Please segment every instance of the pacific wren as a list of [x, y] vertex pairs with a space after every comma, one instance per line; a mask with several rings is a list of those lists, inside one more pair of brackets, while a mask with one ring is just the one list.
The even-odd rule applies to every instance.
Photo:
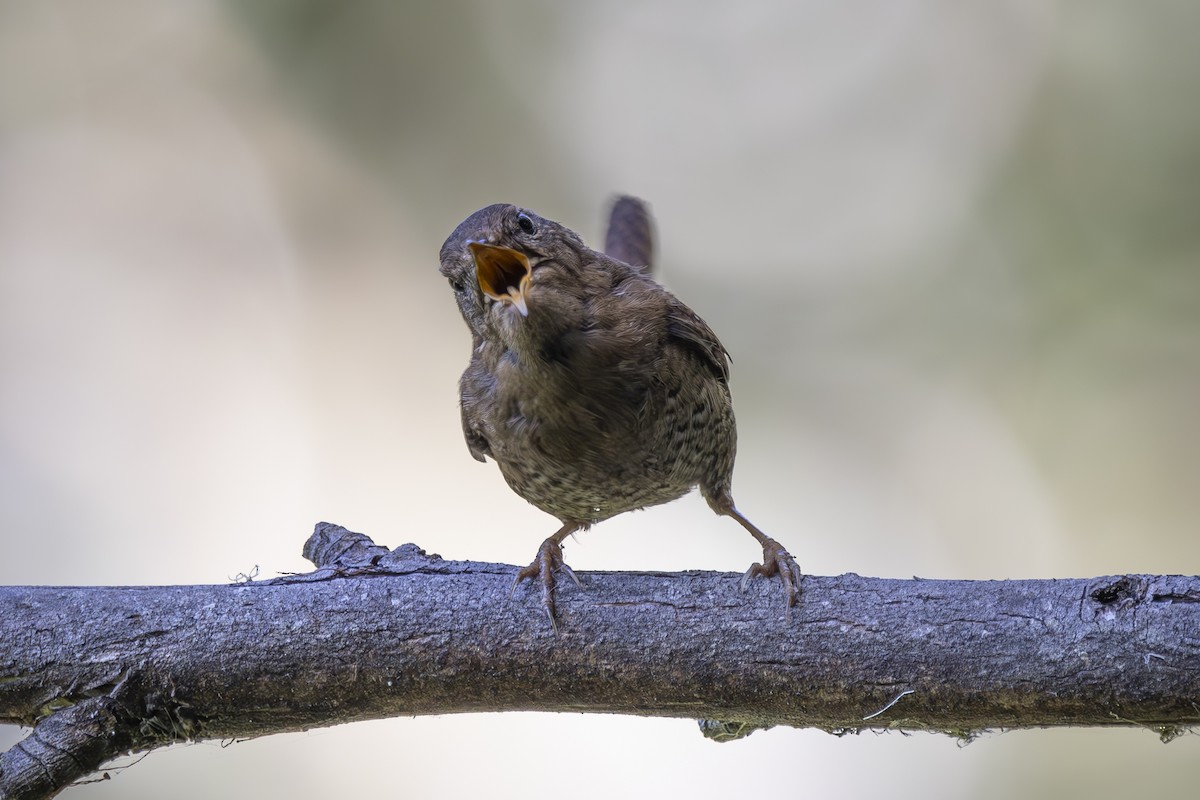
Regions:
[[[618, 514], [674, 500], [697, 486], [713, 511], [736, 519], [763, 547], [763, 559], [744, 573], [742, 589], [752, 576], [781, 576], [789, 607], [797, 600], [801, 571], [783, 545], [762, 532], [736, 509], [730, 490], [737, 434], [729, 389], [729, 355], [708, 324], [650, 276], [651, 230], [644, 204], [633, 198], [619, 198], [613, 209], [606, 254], [589, 249], [576, 233], [531, 211], [508, 204], [489, 205], [466, 218], [448, 238], [440, 250], [440, 271], [448, 280], [473, 339], [470, 361], [460, 381], [462, 427], [470, 453], [480, 462], [493, 457], [513, 492], [561, 521], [561, 529], [544, 541], [534, 562], [517, 574], [513, 589], [525, 578], [540, 577], [544, 608], [555, 631], [554, 595], [556, 570], [578, 579], [563, 560], [561, 544], [567, 536]], [[647, 263], [630, 264], [613, 255]]]

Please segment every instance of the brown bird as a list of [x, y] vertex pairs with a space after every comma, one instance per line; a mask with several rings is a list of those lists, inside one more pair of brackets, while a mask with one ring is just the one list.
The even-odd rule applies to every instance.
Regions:
[[[469, 451], [480, 462], [493, 457], [513, 492], [562, 521], [559, 530], [542, 543], [535, 561], [518, 573], [513, 590], [526, 578], [540, 577], [543, 605], [555, 631], [554, 595], [556, 570], [580, 582], [563, 560], [561, 544], [570, 535], [618, 514], [674, 500], [697, 486], [713, 511], [736, 519], [763, 547], [763, 561], [749, 568], [740, 583], [743, 590], [752, 576], [781, 576], [788, 606], [795, 604], [802, 572], [790, 554], [738, 511], [730, 491], [737, 436], [730, 394], [728, 353], [705, 321], [650, 277], [647, 270], [588, 248], [574, 231], [515, 205], [495, 204], [473, 213], [454, 230], [440, 250], [440, 271], [448, 280], [473, 339], [470, 361], [460, 381], [462, 424]], [[632, 211], [633, 236], [612, 235], [618, 224], [610, 226], [610, 249], [650, 262], [649, 218], [642, 203], [631, 198], [613, 207]]]

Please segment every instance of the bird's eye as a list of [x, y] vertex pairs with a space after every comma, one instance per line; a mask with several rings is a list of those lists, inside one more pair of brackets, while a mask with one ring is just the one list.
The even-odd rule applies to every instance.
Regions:
[[532, 234], [535, 230], [535, 226], [533, 220], [526, 214], [522, 213], [517, 216], [517, 223], [522, 231], [528, 234]]
[[464, 285], [461, 280], [451, 277], [449, 279], [449, 283], [454, 292], [458, 293], [462, 291], [464, 287]]

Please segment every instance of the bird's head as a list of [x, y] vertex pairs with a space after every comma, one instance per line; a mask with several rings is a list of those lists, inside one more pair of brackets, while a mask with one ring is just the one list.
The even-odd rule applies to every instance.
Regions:
[[463, 221], [446, 240], [440, 251], [440, 271], [449, 281], [464, 319], [477, 336], [487, 336], [490, 330], [512, 328], [526, 318], [547, 319], [547, 315], [562, 311], [562, 305], [580, 292], [580, 275], [589, 251], [577, 234], [565, 227], [525, 209], [510, 204], [495, 204], [479, 210]]

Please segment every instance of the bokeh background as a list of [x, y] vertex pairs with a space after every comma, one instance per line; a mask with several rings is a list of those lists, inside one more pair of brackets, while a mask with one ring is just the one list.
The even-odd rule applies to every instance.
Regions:
[[[525, 204], [597, 241], [612, 193], [635, 192], [654, 205], [662, 279], [711, 323], [732, 353], [741, 438], [735, 485], [740, 508], [791, 548], [808, 572], [966, 579], [1200, 571], [1200, 103], [1200, 4], [1093, 0], [702, 2], [170, 2], [0, 2], [0, 505], [5, 511], [0, 580], [14, 585], [223, 583], [238, 573], [305, 571], [299, 548], [317, 520], [336, 521], [391, 547], [410, 540], [443, 557], [525, 563], [556, 523], [509, 493], [494, 466], [474, 463], [461, 440], [455, 390], [469, 341], [435, 261], [440, 242], [469, 211], [498, 200]], [[721, 746], [702, 739], [690, 721], [513, 714], [388, 720], [222, 746], [206, 742], [157, 752], [78, 797], [431, 796], [611, 797], [615, 794], [944, 797], [1151, 796], [1195, 788], [1200, 740], [1190, 735], [1165, 747], [1147, 730], [990, 733], [966, 747], [945, 737], [774, 730]], [[695, 498], [611, 521], [568, 545], [575, 569], [742, 569], [758, 555], [748, 536]]]

